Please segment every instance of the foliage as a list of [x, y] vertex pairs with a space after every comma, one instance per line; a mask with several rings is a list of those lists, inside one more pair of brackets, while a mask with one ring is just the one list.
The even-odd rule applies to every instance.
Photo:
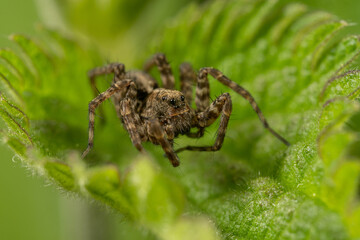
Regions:
[[[161, 51], [166, 53], [174, 68], [184, 61], [192, 62], [195, 68], [214, 66], [250, 91], [272, 126], [293, 144], [288, 148], [265, 130], [247, 102], [232, 92], [233, 112], [226, 139], [221, 151], [213, 153], [186, 152], [179, 155], [182, 161], [180, 168], [172, 168], [159, 147], [145, 144], [152, 157], [139, 156], [122, 128], [110, 102], [105, 104], [104, 124], [97, 118], [94, 149], [86, 160], [80, 160], [79, 153], [85, 148], [87, 140], [87, 105], [92, 96], [86, 75], [87, 69], [104, 64], [101, 55], [56, 32], [42, 29], [45, 41], [40, 42], [21, 35], [15, 35], [11, 38], [19, 47], [18, 51], [4, 49], [0, 51], [1, 102], [0, 112], [4, 127], [1, 132], [6, 142], [28, 166], [68, 191], [99, 201], [110, 206], [136, 224], [151, 230], [157, 237], [165, 239], [223, 239], [344, 239], [360, 237], [359, 173], [360, 169], [358, 146], [359, 73], [352, 65], [360, 50], [359, 36], [339, 37], [339, 32], [349, 24], [325, 12], [315, 12], [300, 4], [286, 4], [282, 1], [242, 1], [215, 1], [200, 5], [191, 3], [183, 8], [169, 23], [158, 26], [150, 44], [139, 47], [136, 61], [125, 62], [127, 68], [139, 68], [146, 58], [155, 52]], [[176, 147], [192, 143], [198, 145], [213, 143], [217, 127], [215, 123], [203, 139], [194, 141], [182, 136], [176, 143]], [[230, 90], [211, 79], [211, 96]], [[105, 77], [99, 81], [101, 91], [106, 89], [112, 79]]]

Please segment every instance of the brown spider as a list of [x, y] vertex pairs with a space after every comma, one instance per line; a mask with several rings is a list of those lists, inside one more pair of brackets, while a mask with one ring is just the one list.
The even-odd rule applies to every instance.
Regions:
[[[174, 90], [175, 80], [170, 66], [164, 54], [156, 54], [144, 65], [144, 71], [130, 71], [126, 72], [123, 64], [115, 63], [92, 69], [88, 73], [93, 91], [97, 95], [97, 90], [95, 86], [95, 76], [114, 73], [114, 79], [110, 87], [90, 102], [89, 107], [89, 133], [88, 146], [82, 155], [82, 159], [87, 155], [93, 146], [95, 109], [107, 99], [113, 96], [116, 111], [136, 148], [141, 152], [146, 152], [141, 144], [147, 140], [157, 145], [161, 145], [171, 163], [175, 167], [180, 164], [179, 159], [176, 153], [186, 150], [205, 151], [218, 151], [222, 146], [232, 108], [232, 103], [229, 93], [225, 93], [217, 97], [210, 105], [208, 74], [238, 93], [249, 102], [266, 129], [285, 144], [289, 146], [289, 142], [282, 137], [270, 127], [254, 99], [249, 92], [225, 76], [219, 70], [209, 67], [202, 68], [197, 75], [188, 62], [181, 64], [180, 69], [181, 91]], [[174, 139], [180, 134], [185, 134], [192, 138], [199, 138], [203, 136], [205, 128], [209, 126], [218, 118], [221, 113], [220, 124], [216, 140], [213, 146], [187, 146], [174, 151], [173, 146]], [[155, 64], [160, 72], [163, 88], [159, 88], [157, 82], [148, 73]], [[192, 84], [197, 81], [195, 102], [197, 109], [195, 110], [190, 107], [192, 100]], [[190, 132], [191, 128], [199, 128], [196, 133]]]

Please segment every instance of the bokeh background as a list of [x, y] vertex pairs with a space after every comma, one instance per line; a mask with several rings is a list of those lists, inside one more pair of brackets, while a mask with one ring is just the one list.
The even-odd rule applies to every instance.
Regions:
[[[1, 143], [0, 150], [0, 239], [34, 239], [38, 240], [47, 239], [99, 239], [96, 235], [88, 236], [86, 230], [92, 225], [97, 223], [87, 221], [97, 208], [89, 207], [89, 203], [80, 200], [73, 196], [68, 196], [32, 173], [22, 166], [20, 162], [9, 149]], [[45, 11], [39, 12], [37, 8], [47, 2], [40, 0], [0, 0], [0, 47], [11, 47], [11, 42], [7, 39], [11, 33], [21, 33], [29, 35], [36, 35], [36, 25], [42, 22]], [[353, 33], [360, 33], [360, 0], [306, 0], [302, 1], [315, 9], [326, 10], [349, 22], [355, 24], [346, 31]], [[142, 239], [147, 233], [125, 223], [108, 211], [107, 215], [101, 220], [108, 221], [108, 229], [112, 227], [113, 231], [104, 230], [104, 232], [111, 232], [111, 236], [99, 233], [99, 235], [107, 238], [126, 239]], [[135, 14], [137, 9], [134, 5], [131, 11]]]

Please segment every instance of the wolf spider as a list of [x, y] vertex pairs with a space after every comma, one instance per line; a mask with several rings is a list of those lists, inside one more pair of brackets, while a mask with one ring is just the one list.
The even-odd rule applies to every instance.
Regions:
[[[92, 69], [88, 73], [93, 91], [97, 96], [97, 90], [95, 84], [95, 78], [100, 75], [114, 73], [114, 78], [112, 84], [105, 92], [101, 93], [89, 103], [89, 136], [87, 149], [82, 153], [82, 159], [86, 156], [93, 146], [95, 110], [100, 104], [112, 96], [117, 114], [130, 136], [133, 145], [141, 152], [145, 152], [141, 143], [147, 141], [162, 147], [166, 155], [174, 167], [180, 164], [177, 154], [183, 150], [202, 151], [217, 151], [222, 147], [228, 123], [232, 109], [232, 103], [229, 93], [223, 93], [210, 104], [208, 73], [213, 77], [239, 94], [249, 102], [264, 126], [277, 138], [289, 147], [290, 143], [272, 129], [269, 125], [251, 94], [243, 88], [225, 76], [217, 69], [209, 67], [201, 68], [197, 75], [189, 63], [180, 64], [180, 71], [181, 91], [175, 90], [175, 80], [170, 66], [164, 54], [156, 54], [144, 64], [144, 71], [130, 71], [126, 72], [124, 64], [118, 63], [113, 63], [106, 66]], [[221, 114], [220, 124], [214, 146], [187, 146], [174, 151], [173, 147], [174, 139], [180, 134], [193, 138], [199, 138], [203, 136], [205, 128], [211, 125]], [[149, 70], [156, 65], [161, 75], [162, 88], [159, 87], [155, 79], [149, 75]], [[195, 102], [197, 110], [190, 108], [192, 100], [192, 84], [197, 81]], [[193, 128], [198, 128], [197, 132], [189, 132]]]

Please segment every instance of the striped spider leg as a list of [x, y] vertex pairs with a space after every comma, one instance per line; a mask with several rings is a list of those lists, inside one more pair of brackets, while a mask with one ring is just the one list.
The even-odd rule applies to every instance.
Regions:
[[210, 125], [221, 115], [217, 137], [213, 146], [188, 146], [180, 148], [175, 151], [177, 153], [185, 150], [198, 151], [218, 151], [221, 147], [223, 143], [227, 126], [232, 109], [232, 104], [230, 94], [225, 93], [216, 98], [209, 106], [209, 89], [208, 74], [209, 74], [224, 85], [227, 86], [239, 94], [249, 102], [254, 110], [257, 114], [264, 127], [269, 130], [271, 134], [272, 134], [286, 145], [290, 147], [290, 143], [274, 130], [270, 126], [257, 104], [255, 100], [249, 92], [239, 85], [228, 78], [220, 71], [214, 68], [209, 67], [201, 68], [198, 74], [196, 92], [196, 97], [195, 101], [198, 111], [196, 115], [197, 117], [197, 128], [201, 130]]

